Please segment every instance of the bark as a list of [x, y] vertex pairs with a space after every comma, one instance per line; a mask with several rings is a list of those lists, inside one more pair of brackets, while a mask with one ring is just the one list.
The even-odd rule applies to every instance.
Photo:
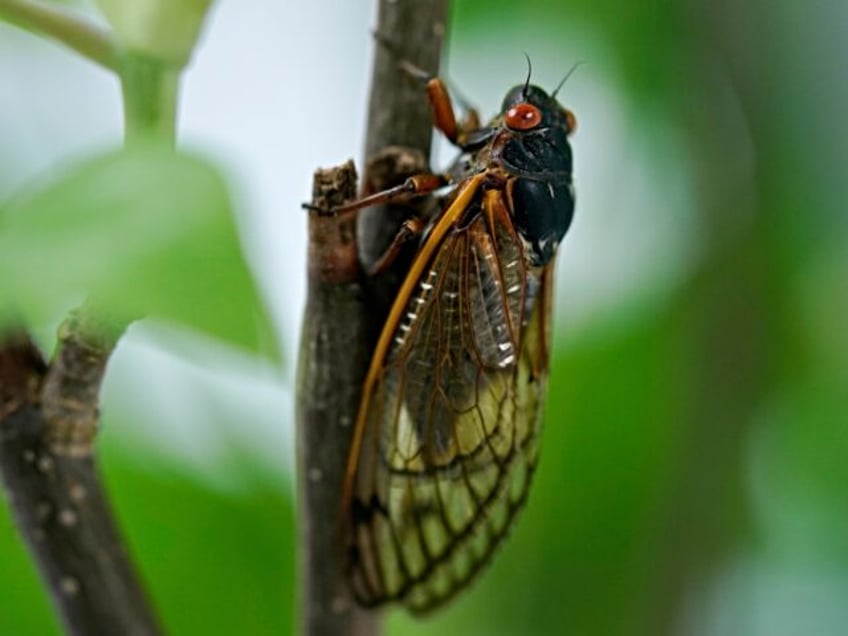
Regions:
[[[344, 579], [342, 546], [338, 522], [346, 462], [361, 385], [368, 362], [368, 353], [364, 346], [368, 313], [364, 297], [355, 237], [355, 219], [352, 215], [327, 217], [312, 211], [309, 220], [308, 296], [304, 315], [298, 383], [298, 441], [300, 565], [302, 633], [309, 635], [348, 635], [365, 636], [377, 633], [377, 616], [357, 608]], [[326, 210], [356, 197], [356, 174], [351, 161], [337, 168], [317, 171], [315, 175], [313, 205]]]

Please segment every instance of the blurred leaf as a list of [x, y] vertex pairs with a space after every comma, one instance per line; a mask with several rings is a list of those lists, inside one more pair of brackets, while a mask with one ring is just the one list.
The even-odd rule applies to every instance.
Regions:
[[189, 59], [202, 25], [211, 0], [95, 0], [114, 28], [122, 44], [129, 50], [146, 54], [158, 60], [180, 66], [185, 65]]
[[4, 498], [0, 498], [0, 559], [1, 564], [0, 570], [0, 634], [37, 634], [41, 635], [60, 634], [59, 624], [47, 595], [43, 589], [36, 568], [15, 528], [9, 507]]
[[[274, 341], [264, 307], [241, 253], [226, 188], [218, 173], [201, 160], [161, 147], [137, 148], [106, 154], [73, 169], [70, 174], [0, 211], [0, 271], [11, 273], [0, 280], [0, 309], [21, 311], [28, 323], [47, 323], [85, 294], [91, 294], [98, 305], [118, 317], [135, 318], [149, 313], [256, 351]], [[11, 316], [0, 314], [1, 321]]]
[[848, 480], [848, 425], [846, 421], [844, 388], [830, 376], [820, 376], [805, 384], [800, 383], [790, 390], [776, 392], [773, 400], [766, 405], [755, 433], [751, 451], [751, 478], [755, 504], [765, 541], [775, 559], [794, 560], [831, 569], [840, 568], [848, 572], [848, 506], [844, 505]]
[[232, 471], [241, 480], [251, 475], [250, 486], [233, 493], [215, 491], [166, 460], [129, 460], [123, 451], [109, 453], [107, 448], [104, 473], [124, 531], [162, 621], [170, 634], [286, 634], [292, 632], [295, 593], [294, 582], [294, 536], [292, 503], [283, 485], [257, 475], [248, 457], [243, 457], [236, 467], [221, 468]]
[[[230, 634], [291, 634], [294, 621], [294, 538], [292, 502], [283, 484], [275, 483], [251, 464], [250, 458], [233, 452], [226, 468], [249, 486], [232, 492], [217, 491], [171, 460], [155, 454], [140, 458], [117, 438], [123, 426], [115, 422], [115, 436], [104, 438], [100, 464], [122, 532], [166, 632], [180, 635]], [[0, 591], [0, 634], [59, 634], [58, 627], [46, 595], [20, 539], [13, 531], [6, 506], [0, 508]]]
[[[564, 35], [592, 34], [603, 39], [612, 51], [616, 69], [620, 70], [630, 98], [646, 97], [656, 106], [658, 96], [665, 97], [663, 91], [671, 87], [675, 82], [688, 79], [682, 62], [688, 53], [690, 42], [687, 31], [685, 5], [658, 0], [649, 0], [641, 2], [623, 2], [619, 0], [573, 0], [569, 2], [558, 0], [534, 0], [524, 2], [519, 6], [509, 0], [467, 0], [454, 3], [453, 10], [457, 33], [471, 32], [486, 33], [493, 27], [504, 27], [504, 16], [508, 16], [509, 24], [523, 23], [549, 35], [551, 29]], [[563, 72], [571, 64], [565, 62]], [[515, 46], [510, 41], [506, 46]], [[588, 59], [590, 64], [597, 60]]]

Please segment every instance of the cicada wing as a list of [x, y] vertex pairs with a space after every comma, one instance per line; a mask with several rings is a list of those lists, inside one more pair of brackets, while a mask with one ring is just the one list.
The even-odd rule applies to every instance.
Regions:
[[357, 425], [363, 427], [350, 499], [348, 572], [357, 598], [368, 606], [399, 599], [414, 611], [426, 611], [448, 600], [474, 577], [507, 532], [513, 516], [523, 504], [536, 463], [546, 378], [551, 279], [549, 268], [530, 270], [524, 262], [522, 247], [503, 208], [484, 202], [484, 206], [501, 212], [477, 215], [464, 227], [457, 226], [442, 239], [414, 289], [399, 301], [404, 307], [386, 327], [391, 333], [391, 344], [366, 381], [368, 392]]

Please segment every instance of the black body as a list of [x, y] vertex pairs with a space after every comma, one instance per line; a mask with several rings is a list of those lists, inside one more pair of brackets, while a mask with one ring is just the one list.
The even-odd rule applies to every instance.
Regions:
[[[532, 266], [544, 266], [553, 256], [559, 243], [571, 224], [575, 202], [572, 181], [572, 153], [568, 138], [570, 123], [563, 108], [541, 88], [531, 85], [520, 85], [510, 89], [503, 102], [501, 114], [485, 127], [467, 134], [462, 144], [464, 152], [450, 171], [456, 181], [482, 171], [489, 171], [506, 191], [511, 208], [515, 227], [528, 246], [527, 257]], [[518, 130], [507, 127], [506, 116], [510, 109], [523, 103], [535, 106], [541, 114], [541, 122], [530, 130]]]

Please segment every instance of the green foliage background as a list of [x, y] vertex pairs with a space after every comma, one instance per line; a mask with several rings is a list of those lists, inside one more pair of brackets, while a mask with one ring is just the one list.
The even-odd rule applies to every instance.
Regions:
[[[848, 112], [845, 58], [846, 10], [835, 2], [665, 2], [456, 0], [452, 35], [454, 43], [507, 31], [511, 20], [569, 34], [588, 34], [603, 45], [618, 100], [635, 132], [675, 130], [674, 149], [684, 157], [693, 210], [659, 209], [645, 223], [663, 225], [686, 213], [694, 217], [695, 237], [680, 284], [664, 294], [631, 293], [606, 314], [571, 332], [563, 315], [553, 362], [542, 461], [528, 506], [509, 541], [478, 584], [447, 610], [420, 624], [396, 612], [387, 620], [389, 634], [842, 634], [848, 627], [848, 416], [848, 336], [843, 322], [848, 311], [848, 230], [844, 111]], [[165, 624], [176, 634], [286, 634], [294, 625], [293, 508], [290, 486], [252, 467], [250, 458], [235, 453], [224, 469], [240, 474], [244, 487], [231, 491], [215, 488], [168, 457], [140, 456], [120, 440], [120, 422], [107, 419], [101, 446], [102, 465], [124, 526]], [[0, 507], [0, 634], [53, 634], [58, 628], [5, 507]], [[657, 164], [666, 139], [640, 145], [645, 165]], [[239, 344], [240, 330], [231, 323], [201, 327]], [[179, 321], [180, 307], [167, 306]]]

